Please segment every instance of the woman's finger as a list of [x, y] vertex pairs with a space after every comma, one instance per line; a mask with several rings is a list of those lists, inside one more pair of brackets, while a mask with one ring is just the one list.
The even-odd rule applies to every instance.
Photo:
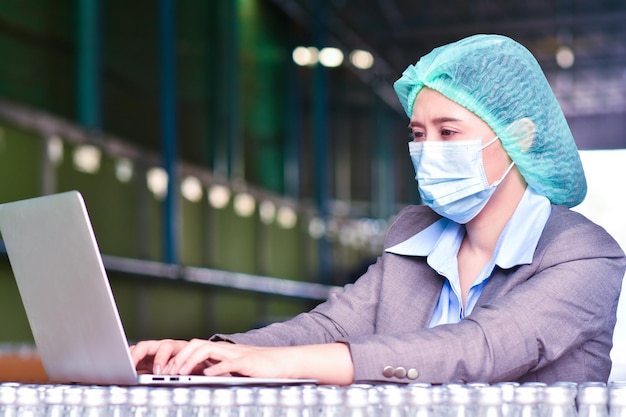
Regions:
[[193, 372], [196, 365], [203, 360], [208, 359], [208, 356], [204, 357], [195, 353], [195, 357], [201, 358], [193, 361], [188, 360], [197, 350], [210, 343], [209, 341], [201, 339], [192, 339], [181, 349], [179, 349], [167, 358], [169, 360], [164, 364], [163, 371], [164, 373], [173, 374], [189, 374]]
[[168, 363], [172, 357], [178, 354], [185, 345], [187, 345], [186, 341], [166, 339], [162, 341], [158, 346], [154, 355], [152, 372], [156, 374], [167, 373], [165, 369]]

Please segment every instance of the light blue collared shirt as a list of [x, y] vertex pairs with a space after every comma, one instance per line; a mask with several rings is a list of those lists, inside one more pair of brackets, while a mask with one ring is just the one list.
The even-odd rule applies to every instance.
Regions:
[[444, 217], [427, 228], [406, 240], [385, 250], [387, 252], [407, 256], [426, 256], [428, 265], [446, 278], [436, 307], [430, 322], [430, 327], [448, 323], [457, 323], [466, 315], [470, 314], [496, 266], [506, 269], [519, 265], [531, 263], [537, 244], [551, 211], [550, 201], [528, 186], [518, 206], [499, 237], [493, 256], [477, 276], [467, 294], [467, 304], [464, 310], [462, 306], [457, 256], [465, 231], [465, 227]]

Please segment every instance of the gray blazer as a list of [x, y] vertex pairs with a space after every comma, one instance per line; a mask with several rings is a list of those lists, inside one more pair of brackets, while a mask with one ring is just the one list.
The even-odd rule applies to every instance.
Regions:
[[[350, 284], [308, 313], [303, 313], [288, 321], [234, 335], [215, 335], [212, 339], [261, 346], [277, 346], [342, 342], [348, 345], [352, 356], [355, 381], [418, 382], [442, 383], [478, 381], [492, 383], [503, 381], [539, 381], [550, 383], [557, 381], [607, 381], [611, 367], [610, 353], [618, 300], [626, 265], [623, 251], [607, 232], [581, 215], [562, 206], [552, 206], [552, 212], [539, 241], [532, 263], [505, 270], [496, 268], [471, 314], [458, 323], [427, 328], [445, 279], [428, 266], [424, 257], [402, 256], [385, 252], [354, 284]], [[437, 220], [439, 216], [424, 206], [409, 206], [398, 215], [389, 229], [385, 247], [390, 247], [407, 239]]]

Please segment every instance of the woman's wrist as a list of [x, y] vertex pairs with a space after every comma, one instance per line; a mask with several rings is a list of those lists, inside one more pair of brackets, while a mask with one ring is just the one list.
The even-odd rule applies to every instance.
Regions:
[[308, 345], [289, 347], [294, 350], [295, 355], [293, 363], [299, 368], [294, 370], [294, 375], [299, 378], [308, 378], [315, 379], [324, 384], [341, 385], [348, 385], [354, 382], [354, 369], [352, 359], [348, 345], [344, 343], [333, 343], [314, 345]]

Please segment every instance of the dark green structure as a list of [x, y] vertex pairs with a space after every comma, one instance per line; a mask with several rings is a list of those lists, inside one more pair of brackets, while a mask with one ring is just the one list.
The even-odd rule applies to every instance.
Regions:
[[[314, 44], [324, 33], [323, 23], [311, 34], [268, 2], [263, 0], [150, 2], [42, 0], [35, 6], [14, 0], [0, 3], [0, 200], [4, 202], [73, 189], [83, 192], [102, 253], [116, 257], [171, 263], [166, 252], [173, 246], [176, 264], [299, 281], [341, 285], [350, 280], [380, 251], [386, 222], [400, 205], [415, 198], [410, 161], [403, 153], [406, 118], [388, 106], [346, 66], [332, 69], [296, 66], [290, 57], [294, 46]], [[309, 309], [316, 301], [110, 271], [111, 282], [129, 338], [202, 337], [216, 331], [239, 331]], [[0, 342], [29, 342], [30, 334], [6, 256], [0, 257]], [[146, 174], [153, 167], [166, 167], [169, 157], [173, 190], [163, 200], [147, 187]], [[77, 166], [76, 154], [87, 145], [100, 151], [99, 167], [91, 173]], [[208, 189], [214, 184], [225, 185], [232, 193], [227, 206], [218, 209], [207, 202]], [[203, 187], [202, 199], [193, 202], [181, 195], [180, 185], [188, 175], [199, 179]], [[242, 191], [256, 198], [252, 216], [236, 214], [234, 199]], [[282, 208], [298, 217], [291, 225], [277, 221]], [[310, 230], [319, 217], [326, 222], [322, 238]], [[119, 180], [119, 166], [132, 166], [132, 176]], [[261, 219], [261, 202], [277, 211]], [[164, 230], [173, 226], [174, 238]]]

